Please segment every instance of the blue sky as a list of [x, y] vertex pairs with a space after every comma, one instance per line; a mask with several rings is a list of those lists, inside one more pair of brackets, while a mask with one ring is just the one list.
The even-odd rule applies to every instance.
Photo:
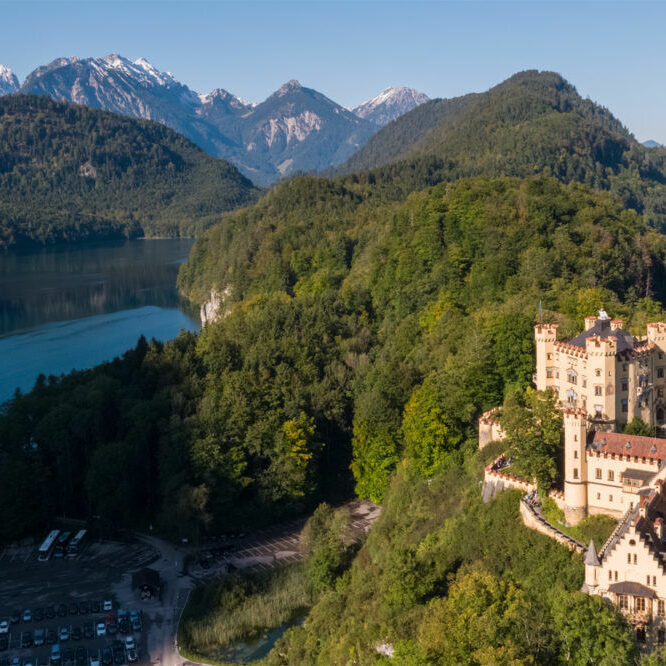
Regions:
[[33, 68], [62, 55], [99, 56], [116, 51], [132, 59], [143, 57], [200, 93], [220, 87], [251, 101], [260, 101], [292, 77], [322, 92], [343, 105], [354, 106], [389, 85], [408, 85], [435, 97], [449, 97], [489, 88], [519, 70], [536, 68], [559, 71], [583, 94], [609, 108], [641, 140], [652, 138], [666, 143], [666, 2], [472, 2], [404, 2], [330, 0], [246, 2], [100, 2], [32, 2], [0, 2], [0, 63], [10, 66], [22, 80]]

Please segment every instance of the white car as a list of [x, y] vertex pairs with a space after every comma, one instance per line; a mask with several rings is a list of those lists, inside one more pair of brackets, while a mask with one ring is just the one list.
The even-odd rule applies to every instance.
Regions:
[[4, 634], [8, 633], [9, 627], [9, 623], [7, 619], [3, 619], [0, 623], [0, 634]]
[[125, 638], [125, 646], [126, 650], [131, 650], [136, 648], [134, 637], [130, 635]]
[[103, 622], [98, 622], [96, 626], [96, 634], [99, 638], [106, 635], [106, 624]]
[[111, 611], [113, 606], [112, 601], [110, 600], [104, 600], [103, 603], [103, 611]]
[[89, 661], [90, 666], [100, 666], [100, 658], [99, 651], [95, 652], [95, 653], [91, 654]]
[[22, 621], [28, 623], [26, 622], [31, 622], [32, 618], [32, 611], [28, 609], [25, 609], [22, 615]]

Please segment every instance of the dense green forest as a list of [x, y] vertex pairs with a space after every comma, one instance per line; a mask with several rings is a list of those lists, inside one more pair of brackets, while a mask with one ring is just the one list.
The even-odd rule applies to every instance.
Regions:
[[251, 203], [258, 198], [259, 191], [230, 163], [211, 157], [182, 136], [156, 122], [133, 119], [94, 109], [32, 96], [8, 95], [0, 98], [0, 248], [29, 243], [49, 244], [54, 242], [116, 237], [194, 235], [219, 220], [222, 213]]
[[183, 273], [183, 284], [195, 284], [201, 257], [216, 259], [204, 269], [219, 276], [212, 284], [231, 287], [231, 314], [197, 335], [185, 334], [165, 345], [143, 342], [119, 360], [61, 379], [43, 379], [33, 391], [8, 403], [0, 422], [3, 462], [0, 472], [0, 533], [6, 541], [46, 524], [53, 515], [100, 515], [107, 529], [154, 522], [167, 533], [191, 535], [272, 520], [357, 491], [361, 496], [382, 500], [398, 460], [409, 459], [424, 476], [461, 459], [473, 444], [478, 412], [500, 403], [508, 389], [527, 385], [533, 368], [532, 327], [539, 302], [561, 320], [563, 332], [577, 330], [584, 316], [601, 305], [636, 326], [663, 315], [665, 240], [611, 195], [541, 177], [526, 180], [477, 178], [439, 186], [411, 195], [404, 203], [354, 210], [354, 195], [330, 181], [302, 179], [284, 184], [251, 209], [239, 212], [203, 235]]
[[523, 177], [538, 174], [552, 175], [564, 182], [580, 182], [595, 188], [613, 191], [629, 206], [642, 213], [653, 226], [663, 229], [666, 225], [666, 149], [649, 150], [638, 142], [608, 110], [579, 95], [574, 87], [557, 73], [532, 71], [520, 72], [484, 93], [429, 102], [398, 118], [377, 133], [343, 165], [330, 173], [337, 174], [357, 174], [354, 179], [391, 180], [398, 186], [386, 189], [399, 194], [404, 188], [419, 189], [440, 181], [478, 175]]

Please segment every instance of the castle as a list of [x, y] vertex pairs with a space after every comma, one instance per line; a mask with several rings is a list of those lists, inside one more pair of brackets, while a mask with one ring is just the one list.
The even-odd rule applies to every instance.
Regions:
[[[618, 526], [599, 552], [591, 542], [585, 554], [585, 591], [608, 598], [633, 624], [638, 642], [662, 646], [666, 641], [666, 439], [625, 435], [621, 429], [636, 416], [661, 431], [666, 409], [666, 323], [647, 323], [646, 337], [637, 338], [624, 331], [620, 320], [613, 320], [602, 310], [597, 317], [585, 318], [585, 331], [567, 342], [556, 340], [557, 325], [535, 325], [536, 357], [535, 385], [538, 390], [554, 389], [563, 412], [564, 436], [564, 493], [557, 498], [568, 524], [575, 525], [588, 515], [602, 513], [619, 519]], [[500, 419], [491, 411], [481, 417], [479, 427], [479, 442], [482, 447], [489, 441], [503, 438]]]

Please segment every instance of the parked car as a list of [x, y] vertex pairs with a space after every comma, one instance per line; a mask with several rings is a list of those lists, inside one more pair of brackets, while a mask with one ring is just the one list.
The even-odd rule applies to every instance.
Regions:
[[134, 611], [132, 616], [131, 614], [131, 627], [132, 631], [137, 632], [142, 631], [142, 620], [140, 615]]
[[70, 636], [70, 632], [69, 627], [65, 626], [64, 626], [60, 628], [59, 633], [59, 641], [61, 642], [65, 642], [69, 640]]
[[78, 608], [78, 604], [74, 602], [70, 604], [68, 611], [70, 615], [78, 615], [79, 610]]
[[52, 606], [50, 606], [45, 609], [44, 614], [46, 619], [54, 619], [56, 616], [56, 609]]
[[56, 643], [57, 643], [58, 638], [57, 636], [57, 632], [53, 629], [49, 629], [47, 632], [46, 638], [46, 642], [48, 645], [52, 645]]
[[82, 636], [81, 627], [79, 626], [73, 626], [71, 630], [71, 636], [72, 640], [78, 641], [81, 640]]
[[113, 659], [114, 663], [118, 666], [122, 665], [125, 661], [125, 651], [121, 643], [113, 647]]
[[9, 629], [9, 623], [8, 619], [2, 619], [4, 620], [0, 620], [0, 634], [4, 634], [8, 633]]
[[111, 611], [113, 607], [113, 605], [111, 600], [104, 600], [103, 603], [103, 611]]
[[92, 622], [85, 622], [82, 628], [83, 633], [83, 637], [87, 639], [93, 638], [95, 634], [94, 626]]
[[0, 657], [0, 666], [10, 666], [10, 661], [8, 656], [2, 656], [4, 657]]
[[134, 637], [130, 635], [125, 638], [125, 649], [127, 650], [136, 648]]
[[106, 627], [106, 632], [110, 635], [114, 635], [116, 634], [118, 630], [118, 626], [115, 617], [112, 617], [107, 620]]
[[136, 648], [131, 648], [133, 649], [127, 650], [127, 659], [129, 663], [134, 663], [138, 661], [138, 653]]
[[101, 658], [103, 666], [110, 666], [113, 662], [113, 654], [111, 648], [108, 646], [104, 646], [102, 649], [102, 654]]
[[12, 658], [11, 662], [11, 666], [22, 666], [21, 658], [16, 656]]
[[29, 631], [25, 631], [21, 633], [20, 644], [21, 648], [27, 648], [32, 646], [32, 633]]
[[17, 610], [11, 612], [9, 618], [10, 624], [16, 624], [20, 622], [21, 616], [20, 612]]
[[7, 635], [4, 635], [0, 636], [0, 651], [5, 651], [8, 649], [9, 643], [8, 637]]
[[95, 600], [91, 602], [91, 612], [94, 613], [99, 613], [101, 609], [101, 605], [99, 601]]
[[68, 614], [68, 610], [66, 605], [64, 604], [60, 604], [57, 609], [57, 616], [59, 617], [63, 617], [67, 615]]
[[44, 617], [44, 609], [40, 608], [34, 611], [33, 615], [33, 619], [35, 622], [39, 622], [43, 621]]
[[75, 654], [73, 649], [68, 648], [63, 651], [62, 663], [63, 661], [63, 666], [74, 666], [75, 660]]
[[99, 622], [96, 626], [96, 636], [101, 637], [106, 635], [106, 631], [107, 625], [103, 622]]
[[79, 603], [78, 608], [79, 606], [79, 614], [83, 614], [83, 615], [91, 613], [90, 612], [90, 606], [89, 602], [85, 601]]
[[124, 617], [118, 621], [118, 628], [121, 634], [126, 634], [130, 633], [130, 626], [129, 621], [127, 617]]
[[76, 650], [75, 660], [76, 666], [87, 666], [88, 656], [87, 650], [84, 646], [79, 646]]
[[100, 659], [100, 651], [98, 650], [94, 650], [89, 656], [89, 666], [100, 666], [101, 662]]
[[51, 650], [50, 659], [50, 663], [55, 666], [61, 664], [61, 650], [59, 644], [53, 644]]
[[35, 646], [40, 646], [44, 644], [46, 639], [46, 630], [44, 627], [35, 629], [33, 641]]
[[22, 621], [27, 623], [32, 621], [32, 611], [29, 609], [27, 609], [23, 611], [22, 617]]

